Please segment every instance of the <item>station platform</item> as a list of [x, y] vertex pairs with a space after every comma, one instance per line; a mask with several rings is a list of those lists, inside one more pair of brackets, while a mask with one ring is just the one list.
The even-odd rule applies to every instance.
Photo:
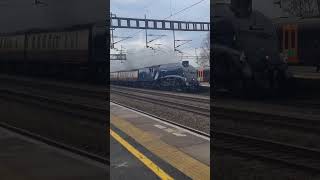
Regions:
[[52, 180], [88, 180], [86, 179], [105, 180], [107, 176], [109, 176], [108, 166], [91, 160], [81, 156], [47, 145], [43, 143], [15, 133], [0, 127], [0, 179], [3, 180]]
[[315, 66], [289, 66], [289, 71], [292, 73], [294, 78], [301, 79], [307, 79], [320, 80], [320, 72], [317, 72]]
[[201, 87], [205, 87], [210, 88], [210, 84], [206, 82], [201, 82], [200, 85]]
[[289, 66], [289, 71], [292, 73], [294, 81], [296, 85], [295, 89], [296, 88], [300, 91], [307, 91], [318, 92], [320, 89], [320, 72], [317, 72], [315, 66]]
[[118, 105], [111, 102], [110, 107], [110, 161], [111, 165], [110, 169], [111, 179], [204, 179], [210, 179], [210, 139], [182, 128], [130, 109]]

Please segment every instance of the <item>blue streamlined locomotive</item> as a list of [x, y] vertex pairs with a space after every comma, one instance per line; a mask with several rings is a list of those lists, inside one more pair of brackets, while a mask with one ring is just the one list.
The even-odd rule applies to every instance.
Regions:
[[193, 66], [189, 65], [189, 61], [184, 61], [181, 63], [174, 63], [159, 65], [152, 66], [128, 71], [119, 71], [110, 73], [110, 80], [112, 84], [116, 84], [123, 85], [141, 87], [150, 87], [158, 89], [167, 89], [181, 91], [197, 91], [199, 88], [199, 83], [197, 79], [197, 70]]

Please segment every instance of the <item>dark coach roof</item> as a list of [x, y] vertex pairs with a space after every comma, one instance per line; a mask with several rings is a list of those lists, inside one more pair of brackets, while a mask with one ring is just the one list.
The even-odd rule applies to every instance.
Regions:
[[36, 28], [24, 30], [12, 32], [8, 32], [2, 33], [0, 31], [0, 36], [4, 36], [19, 35], [26, 33], [33, 33], [48, 32], [52, 32], [67, 31], [71, 31], [86, 28], [91, 27], [93, 26], [106, 28], [106, 23], [102, 23], [101, 22], [97, 23], [93, 23], [79, 24], [69, 26], [61, 27]]

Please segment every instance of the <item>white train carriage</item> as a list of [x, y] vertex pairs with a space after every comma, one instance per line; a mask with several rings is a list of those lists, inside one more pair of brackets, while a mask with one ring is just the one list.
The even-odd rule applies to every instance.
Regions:
[[134, 81], [138, 80], [138, 70], [133, 70], [135, 71], [125, 71], [119, 72], [119, 80], [122, 81]]
[[138, 70], [134, 70], [132, 71], [125, 71], [111, 72], [110, 75], [110, 80], [115, 84], [132, 85], [134, 85], [134, 81], [135, 83], [138, 79], [139, 72]]

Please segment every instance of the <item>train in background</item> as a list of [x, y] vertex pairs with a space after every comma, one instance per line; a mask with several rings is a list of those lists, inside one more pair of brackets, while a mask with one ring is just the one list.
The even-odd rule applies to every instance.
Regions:
[[171, 90], [182, 91], [199, 91], [199, 83], [197, 79], [197, 69], [190, 65], [188, 61], [183, 61], [180, 63], [173, 63], [151, 66], [132, 70], [124, 71], [110, 72], [110, 84], [123, 85], [137, 87], [146, 87], [150, 88]]
[[301, 65], [312, 66], [320, 64], [320, 18], [310, 18], [288, 17], [284, 17], [282, 18], [278, 18], [273, 20], [274, 23], [277, 29], [277, 32], [279, 36], [279, 44], [280, 50], [287, 61], [289, 65]]
[[88, 80], [89, 82], [100, 83], [106, 83], [107, 81], [106, 75], [109, 70], [109, 63], [106, 59], [106, 27], [95, 23], [91, 24], [77, 25], [71, 27], [54, 29], [36, 29], [12, 33], [4, 33], [0, 34], [0, 73], [22, 74], [25, 75], [59, 77], [82, 80]]
[[231, 0], [231, 3], [215, 3], [212, 8], [214, 16], [212, 19], [213, 23], [211, 38], [212, 43], [211, 48], [212, 56], [210, 64], [212, 65], [213, 69], [212, 75], [213, 77], [212, 81], [214, 86], [213, 90], [223, 89], [227, 89], [236, 94], [251, 94], [263, 95], [274, 94], [283, 91], [287, 85], [291, 76], [288, 70], [288, 66], [285, 60], [280, 53], [277, 32], [272, 20], [261, 13], [252, 9], [252, 0]]
[[210, 67], [199, 67], [197, 70], [197, 75], [199, 83], [206, 84], [210, 85]]

